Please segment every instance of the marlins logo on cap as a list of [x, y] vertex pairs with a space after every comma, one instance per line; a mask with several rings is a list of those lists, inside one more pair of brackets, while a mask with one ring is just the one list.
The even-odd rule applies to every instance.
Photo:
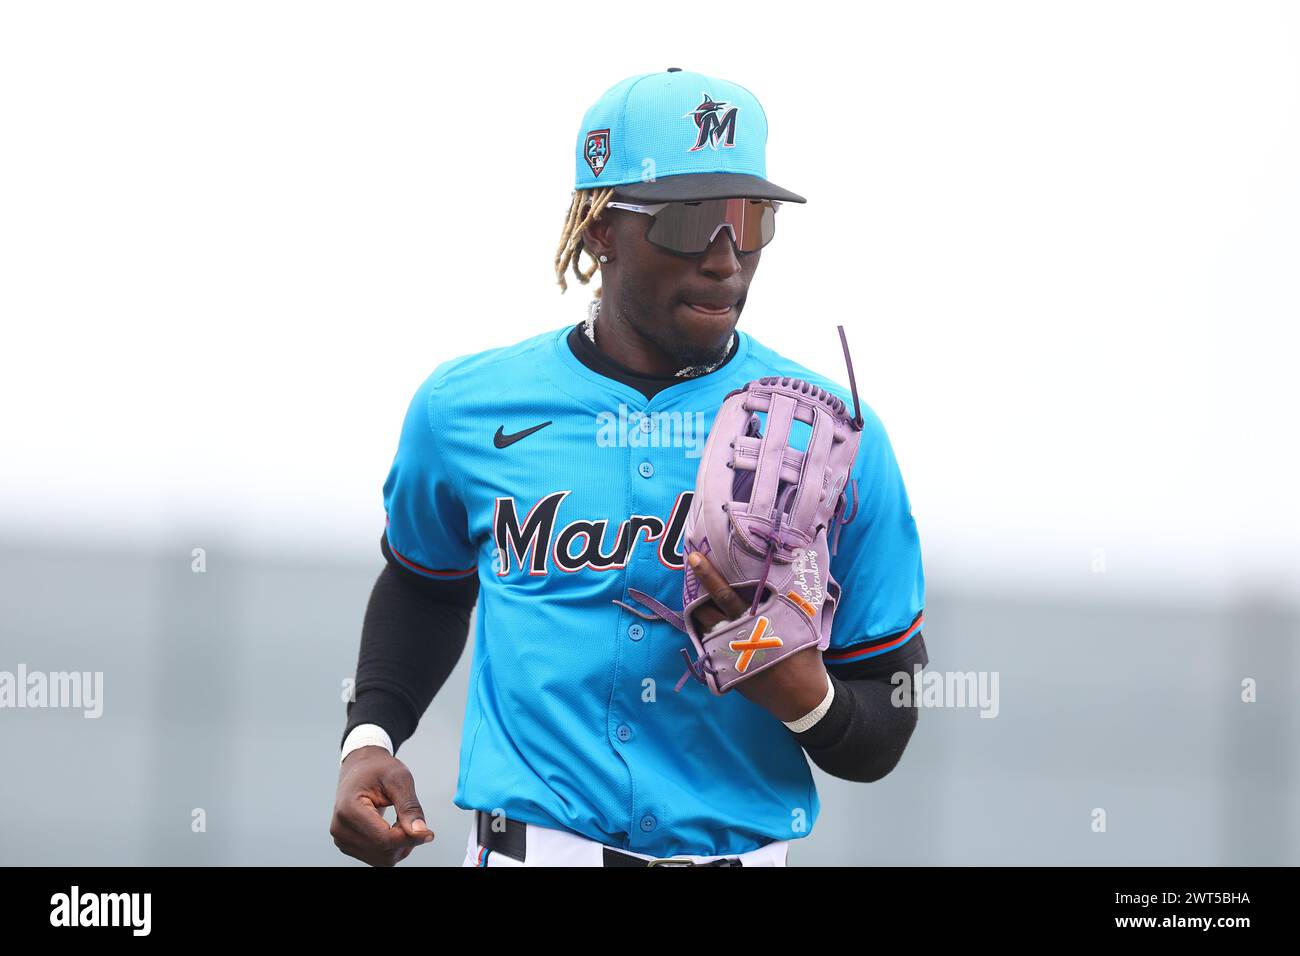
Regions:
[[724, 147], [731, 148], [735, 146], [736, 118], [739, 107], [733, 106], [719, 119], [719, 111], [728, 104], [724, 102], [715, 102], [708, 93], [704, 91], [702, 103], [692, 111], [684, 115], [693, 119], [699, 132], [694, 145], [690, 147], [691, 151], [702, 149], [706, 144], [716, 149], [725, 132], [726, 139], [721, 142]]

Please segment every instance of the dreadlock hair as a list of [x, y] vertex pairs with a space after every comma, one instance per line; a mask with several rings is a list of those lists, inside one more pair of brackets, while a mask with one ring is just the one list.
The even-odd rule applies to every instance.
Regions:
[[[557, 280], [562, 292], [567, 291], [565, 273], [571, 263], [573, 272], [581, 284], [587, 284], [599, 269], [599, 263], [594, 260], [586, 272], [580, 267], [580, 256], [584, 250], [583, 232], [592, 222], [600, 218], [600, 214], [615, 193], [614, 187], [574, 190], [554, 262]], [[602, 290], [598, 288], [593, 294], [599, 299]]]

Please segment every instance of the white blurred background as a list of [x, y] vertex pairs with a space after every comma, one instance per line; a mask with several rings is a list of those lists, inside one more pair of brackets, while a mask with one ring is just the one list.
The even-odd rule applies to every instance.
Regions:
[[[353, 667], [365, 597], [381, 565], [382, 488], [409, 396], [436, 363], [580, 320], [592, 287], [558, 291], [552, 264], [573, 181], [575, 143], [584, 109], [624, 75], [681, 66], [746, 84], [769, 115], [768, 177], [810, 199], [784, 208], [741, 321], [763, 343], [839, 378], [837, 322], [846, 324], [864, 397], [888, 426], [925, 546], [931, 668], [1002, 672], [1002, 716], [928, 712], [896, 773], [869, 788], [820, 777], [826, 816], [794, 862], [1300, 862], [1296, 707], [1300, 587], [1295, 327], [1300, 317], [1300, 7], [1262, 2], [723, 4], [451, 6], [413, 3], [52, 3], [0, 7], [0, 669], [104, 669], [105, 718], [0, 710], [0, 862], [339, 862], [326, 828], [342, 714], [337, 684]], [[465, 676], [461, 669], [403, 752], [447, 822], [426, 861], [458, 864], [468, 819], [451, 805]], [[188, 807], [218, 806], [207, 843], [189, 832]], [[69, 822], [52, 834], [31, 827], [36, 808]], [[1104, 836], [1087, 828], [1097, 805], [1119, 822]], [[1241, 680], [1260, 680], [1259, 703], [1239, 704]], [[190, 574], [192, 548], [208, 549], [209, 574]]]

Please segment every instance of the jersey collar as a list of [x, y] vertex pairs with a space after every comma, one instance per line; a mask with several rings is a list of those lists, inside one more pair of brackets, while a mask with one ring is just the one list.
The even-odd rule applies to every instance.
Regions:
[[749, 353], [751, 342], [749, 335], [740, 329], [735, 330], [737, 341], [735, 351], [729, 360], [714, 371], [667, 385], [648, 400], [642, 392], [633, 386], [600, 373], [590, 368], [577, 358], [567, 340], [572, 327], [567, 325], [554, 333], [552, 344], [563, 367], [578, 377], [605, 390], [628, 396], [632, 405], [645, 406], [669, 403], [679, 398], [738, 379], [737, 371], [742, 368]]

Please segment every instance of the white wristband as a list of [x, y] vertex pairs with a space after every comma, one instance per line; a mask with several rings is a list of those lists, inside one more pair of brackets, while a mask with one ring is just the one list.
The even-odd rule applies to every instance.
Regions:
[[783, 722], [792, 732], [799, 733], [806, 731], [818, 723], [828, 711], [834, 696], [834, 685], [827, 673], [827, 691], [821, 703], [806, 715], [794, 721]]
[[383, 728], [375, 724], [360, 724], [351, 730], [345, 739], [340, 759], [340, 764], [353, 751], [365, 746], [381, 746], [393, 755], [394, 750], [390, 736]]

